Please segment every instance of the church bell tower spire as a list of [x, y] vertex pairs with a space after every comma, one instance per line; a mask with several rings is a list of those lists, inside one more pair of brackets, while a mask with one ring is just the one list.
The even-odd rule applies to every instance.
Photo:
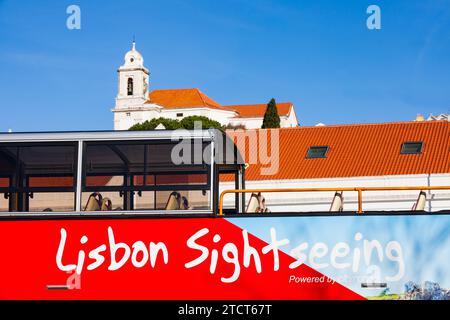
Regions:
[[[113, 111], [115, 114], [115, 124], [124, 119], [117, 119], [123, 116], [122, 113], [123, 113], [130, 118], [132, 112], [147, 102], [149, 78], [150, 74], [148, 69], [144, 65], [144, 59], [140, 52], [136, 50], [136, 43], [133, 35], [132, 48], [124, 55], [124, 64], [118, 68], [118, 92], [116, 98], [116, 102]], [[117, 130], [117, 125], [114, 126]]]

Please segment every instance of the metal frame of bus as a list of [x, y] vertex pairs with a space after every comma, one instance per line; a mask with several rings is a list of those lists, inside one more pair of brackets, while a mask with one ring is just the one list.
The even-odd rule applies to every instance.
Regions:
[[[174, 131], [166, 130], [144, 131], [101, 131], [79, 132], [52, 132], [30, 133], [6, 133], [0, 134], [0, 146], [11, 145], [53, 145], [61, 143], [74, 143], [76, 150], [76, 169], [74, 173], [75, 190], [74, 195], [75, 200], [74, 211], [66, 212], [44, 212], [16, 211], [0, 212], [0, 217], [25, 217], [98, 216], [102, 217], [107, 216], [156, 215], [211, 216], [219, 211], [219, 175], [223, 173], [235, 173], [235, 185], [237, 189], [244, 188], [245, 166], [240, 159], [238, 148], [233, 144], [233, 149], [226, 152], [233, 152], [233, 156], [236, 161], [230, 164], [224, 163], [216, 163], [215, 154], [219, 142], [223, 142], [229, 139], [224, 132], [214, 129], [207, 130], [188, 130]], [[207, 170], [209, 178], [206, 185], [200, 187], [194, 186], [184, 189], [195, 190], [209, 190], [209, 210], [131, 210], [109, 211], [83, 211], [81, 201], [82, 193], [96, 188], [94, 187], [87, 187], [85, 183], [85, 174], [84, 169], [86, 153], [84, 149], [87, 143], [97, 143], [104, 144], [118, 142], [128, 143], [139, 142], [146, 142], [150, 144], [165, 143], [177, 143], [173, 138], [193, 140], [200, 139], [211, 144], [211, 158]], [[170, 186], [155, 186], [138, 187], [145, 191], [176, 191]], [[235, 195], [236, 211], [243, 210], [245, 201], [243, 195]], [[124, 181], [124, 185], [111, 188], [116, 189], [120, 188], [125, 192], [133, 192], [130, 186], [126, 186]], [[56, 187], [48, 188], [36, 188], [39, 192], [54, 191]], [[184, 171], [174, 170], [179, 173]], [[223, 147], [227, 147], [225, 142]]]
[[[214, 156], [217, 148], [218, 135], [228, 139], [225, 133], [219, 130], [211, 129], [209, 130], [185, 130], [177, 132], [166, 130], [144, 131], [113, 131], [67, 132], [17, 133], [0, 133], [0, 145], [54, 145], [60, 143], [73, 143], [76, 147], [76, 161], [77, 165], [74, 177], [75, 186], [74, 196], [75, 200], [74, 211], [68, 212], [0, 212], [0, 217], [74, 217], [78, 216], [85, 217], [106, 217], [119, 216], [123, 217], [138, 216], [193, 216], [223, 216], [228, 212], [233, 213], [233, 216], [254, 215], [245, 213], [245, 194], [261, 192], [266, 193], [295, 192], [325, 192], [350, 191], [357, 192], [358, 198], [358, 210], [349, 214], [371, 213], [363, 211], [363, 192], [370, 191], [421, 190], [450, 190], [450, 186], [415, 186], [393, 187], [359, 187], [337, 188], [300, 188], [278, 189], [245, 189], [245, 166], [236, 147], [233, 143], [234, 164], [217, 163]], [[81, 203], [82, 192], [96, 189], [83, 186], [85, 175], [84, 169], [85, 157], [85, 143], [97, 142], [102, 143], [125, 142], [174, 142], [173, 137], [185, 139], [200, 139], [211, 143], [211, 157], [209, 169], [209, 180], [206, 186], [210, 193], [210, 210], [133, 210], [107, 211], [82, 211]], [[219, 195], [219, 176], [226, 173], [235, 175], [235, 189], [225, 190]], [[224, 197], [228, 194], [235, 194], [235, 204], [233, 209], [224, 209]], [[148, 191], [173, 191], [173, 186], [156, 186], [139, 188]], [[297, 215], [337, 214], [324, 212], [320, 213], [300, 212]], [[114, 188], [121, 188], [125, 191], [134, 192], [130, 186], [121, 185]], [[43, 187], [35, 189], [41, 192], [56, 190]], [[186, 189], [193, 190], [198, 188], [194, 186]], [[268, 214], [257, 215], [281, 215], [278, 213]], [[447, 209], [440, 213], [449, 213]], [[205, 186], [197, 189], [204, 190]]]

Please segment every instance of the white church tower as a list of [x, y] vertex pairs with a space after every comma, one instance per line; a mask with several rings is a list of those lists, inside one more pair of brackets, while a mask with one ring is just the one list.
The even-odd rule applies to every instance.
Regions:
[[115, 106], [113, 110], [114, 114], [114, 130], [125, 130], [134, 124], [142, 121], [144, 105], [147, 100], [149, 77], [149, 73], [148, 69], [144, 67], [144, 60], [141, 54], [136, 49], [135, 43], [133, 40], [132, 49], [125, 54], [124, 63], [118, 70], [118, 94], [116, 98]]

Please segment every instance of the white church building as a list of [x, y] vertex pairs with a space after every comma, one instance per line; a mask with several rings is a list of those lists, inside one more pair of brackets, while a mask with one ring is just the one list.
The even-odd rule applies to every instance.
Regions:
[[[135, 43], [133, 42], [132, 49], [125, 54], [124, 63], [118, 70], [118, 93], [116, 99], [115, 106], [112, 110], [114, 114], [114, 130], [126, 130], [135, 124], [161, 117], [172, 119], [181, 119], [185, 117], [195, 115], [204, 116], [217, 121], [226, 126], [243, 126], [247, 129], [261, 128], [263, 119], [267, 104], [222, 105], [207, 96], [197, 88], [170, 89], [156, 90], [149, 91], [149, 84], [150, 72], [144, 65], [144, 58], [136, 49]], [[298, 122], [293, 103], [288, 102], [276, 103], [282, 127], [298, 127]]]

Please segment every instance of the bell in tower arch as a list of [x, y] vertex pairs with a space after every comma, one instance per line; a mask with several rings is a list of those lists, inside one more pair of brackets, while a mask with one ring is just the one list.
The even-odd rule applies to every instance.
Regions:
[[128, 96], [132, 96], [133, 94], [133, 78], [129, 77], [131, 78], [128, 78], [127, 87], [127, 94]]

